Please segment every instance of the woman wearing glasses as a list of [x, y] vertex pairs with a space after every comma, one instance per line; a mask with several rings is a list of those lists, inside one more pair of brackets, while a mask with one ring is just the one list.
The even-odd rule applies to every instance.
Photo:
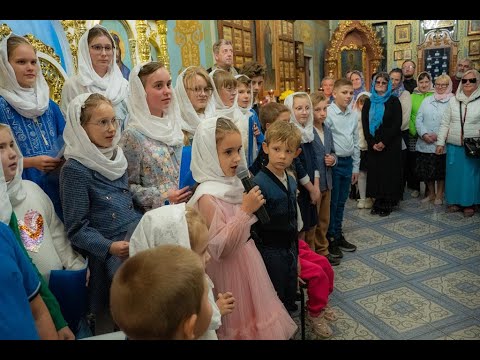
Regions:
[[122, 74], [116, 63], [116, 50], [114, 40], [106, 28], [100, 25], [96, 25], [83, 34], [78, 43], [78, 74], [65, 81], [62, 92], [62, 97], [60, 107], [64, 116], [66, 116], [68, 104], [78, 95], [84, 93], [100, 93], [112, 101], [115, 111], [116, 117], [119, 119], [122, 131], [124, 128], [128, 112], [126, 103], [126, 99], [128, 94], [128, 81], [124, 79]]
[[119, 123], [116, 117], [111, 101], [101, 94], [84, 93], [76, 97], [68, 106], [67, 119], [64, 136], [66, 146], [65, 153], [66, 162], [62, 168], [60, 178], [60, 192], [64, 211], [65, 227], [69, 238], [73, 245], [88, 257], [91, 275], [89, 285], [89, 300], [90, 310], [97, 316], [108, 315], [108, 297], [111, 281], [116, 270], [129, 255], [129, 237], [142, 216], [134, 208], [132, 195], [129, 190], [127, 172], [127, 161], [121, 148], [117, 145], [120, 139]]
[[179, 104], [182, 120], [182, 129], [185, 134], [185, 145], [191, 145], [191, 143], [197, 127], [202, 120], [215, 116], [215, 104], [212, 97], [213, 89], [213, 82], [206, 70], [201, 67], [192, 66], [187, 68], [178, 76], [175, 89], [175, 94]]
[[[420, 181], [425, 181], [428, 187], [430, 193], [421, 201], [426, 202], [434, 201], [434, 205], [441, 205], [443, 200], [445, 173], [445, 164], [446, 154], [435, 154], [437, 137], [442, 117], [447, 108], [449, 100], [453, 96], [452, 89], [452, 81], [448, 75], [443, 74], [435, 80], [435, 91], [433, 95], [426, 98], [421, 104], [416, 117], [416, 128], [418, 136], [416, 144], [417, 157], [416, 164], [416, 173]], [[435, 180], [437, 183], [437, 188], [435, 188]]]
[[25, 38], [11, 33], [0, 42], [0, 122], [10, 126], [21, 151], [24, 156], [24, 171], [21, 178], [35, 182], [44, 190], [53, 202], [57, 215], [61, 218], [63, 217], [58, 190], [58, 173], [50, 173], [61, 165], [62, 161], [55, 157], [61, 149], [61, 137], [65, 125], [65, 121], [58, 106], [49, 97], [49, 87], [43, 76], [35, 49]]
[[368, 145], [368, 177], [366, 197], [376, 198], [371, 213], [383, 216], [388, 216], [401, 198], [402, 194], [401, 163], [401, 135], [402, 113], [401, 103], [397, 97], [392, 95], [392, 86], [389, 75], [385, 72], [380, 72], [375, 77], [371, 87], [371, 97], [365, 101], [362, 111], [362, 123], [364, 135]]
[[442, 154], [446, 148], [447, 155], [446, 162], [445, 193], [445, 200], [448, 205], [447, 212], [453, 212], [462, 210], [465, 217], [472, 217], [475, 211], [474, 206], [480, 204], [480, 158], [467, 157], [463, 145], [463, 138], [480, 137], [480, 91], [479, 87], [480, 75], [477, 70], [468, 70], [464, 74], [456, 94], [448, 103], [447, 108], [444, 112], [436, 144], [436, 154]]
[[161, 62], [150, 62], [145, 64], [137, 65], [132, 71], [130, 77], [129, 113], [130, 118], [128, 128], [124, 131], [120, 144], [128, 161], [128, 172], [130, 189], [133, 195], [135, 205], [144, 212], [160, 207], [168, 200], [171, 204], [187, 201], [191, 194], [187, 187], [178, 190], [179, 170], [183, 145], [183, 133], [181, 129], [181, 117], [175, 94], [171, 87], [171, 75]]

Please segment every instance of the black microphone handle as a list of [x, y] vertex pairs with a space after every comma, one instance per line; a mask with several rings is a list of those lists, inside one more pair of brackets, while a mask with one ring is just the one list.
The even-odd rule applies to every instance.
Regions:
[[[266, 224], [270, 222], [270, 219], [268, 213], [265, 208], [263, 204], [255, 213], [255, 214], [262, 224]], [[247, 193], [255, 186], [251, 180], [250, 178], [246, 177], [241, 179], [243, 186]]]

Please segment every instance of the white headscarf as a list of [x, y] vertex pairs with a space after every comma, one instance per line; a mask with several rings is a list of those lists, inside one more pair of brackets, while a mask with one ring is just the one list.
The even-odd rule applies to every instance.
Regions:
[[8, 225], [11, 219], [12, 210], [12, 206], [9, 200], [9, 197], [7, 191], [7, 185], [3, 170], [3, 166], [0, 166], [0, 221]]
[[[244, 108], [238, 105], [238, 99], [239, 95], [238, 90], [234, 102], [234, 115], [235, 123], [239, 129], [241, 133], [243, 146], [246, 153], [248, 153], [249, 136], [250, 132], [249, 125], [249, 119], [252, 114], [250, 111], [253, 105], [253, 94], [250, 98], [250, 103], [248, 107]], [[258, 154], [256, 141], [253, 141], [254, 154]], [[242, 77], [244, 77], [250, 80], [250, 78], [243, 74], [235, 75], [235, 79]], [[250, 82], [251, 95], [253, 93], [252, 86]]]
[[[200, 123], [194, 136], [192, 148], [192, 158], [190, 167], [194, 180], [200, 184], [197, 188], [194, 194], [187, 204], [193, 206], [203, 194], [208, 194], [232, 204], [238, 204], [242, 203], [244, 189], [240, 179], [236, 176], [230, 177], [226, 177], [220, 166], [217, 151], [215, 134], [218, 116], [204, 120]], [[240, 154], [242, 158], [238, 168], [246, 168], [246, 162], [244, 152], [241, 150]]]
[[163, 206], [149, 211], [144, 214], [137, 226], [130, 239], [129, 248], [129, 254], [132, 256], [141, 251], [153, 248], [160, 245], [170, 244], [179, 245], [189, 249], [191, 248], [189, 239], [188, 226], [185, 213], [186, 209], [185, 203]]
[[11, 181], [7, 183], [7, 191], [10, 202], [12, 206], [16, 206], [22, 202], [26, 198], [27, 194], [23, 187], [22, 179], [23, 167], [23, 155], [20, 150], [9, 126], [5, 125], [8, 129], [13, 140], [14, 144], [14, 149], [17, 155], [17, 166], [16, 173], [14, 177]]
[[[90, 30], [85, 32], [81, 37], [78, 44], [78, 76], [80, 84], [87, 88], [88, 92], [93, 93], [99, 93], [111, 100], [115, 106], [128, 96], [128, 81], [125, 80], [119, 68], [116, 63], [116, 48], [114, 49], [111, 63], [106, 74], [102, 78], [95, 72], [90, 55], [88, 40], [88, 35]], [[103, 28], [109, 36], [113, 45], [115, 43], [112, 37], [106, 28], [100, 25], [96, 25], [92, 28]]]
[[[284, 103], [290, 110], [290, 122], [296, 125], [300, 130], [302, 134], [302, 139], [301, 143], [309, 143], [314, 140], [313, 125], [313, 107], [309, 95], [305, 92], [296, 92], [289, 95], [285, 98]], [[310, 112], [309, 117], [304, 128], [300, 123], [299, 123], [295, 117], [294, 113], [293, 104], [294, 97], [302, 94], [306, 95], [307, 98], [310, 105]]]
[[19, 36], [12, 33], [0, 41], [0, 96], [4, 97], [7, 102], [22, 116], [31, 119], [42, 115], [48, 109], [49, 103], [49, 88], [47, 83], [43, 76], [40, 66], [39, 60], [37, 55], [37, 70], [35, 86], [32, 88], [24, 88], [20, 86], [16, 78], [14, 70], [8, 60], [8, 55], [7, 42], [10, 37], [15, 36]]
[[357, 96], [355, 100], [353, 100], [352, 109], [354, 109], [358, 111], [358, 109], [356, 107], [358, 99], [363, 95], [367, 95], [369, 98], [371, 95], [371, 93], [367, 91], [363, 91], [358, 94], [357, 95]]
[[129, 99], [127, 103], [130, 117], [128, 125], [136, 128], [139, 132], [148, 137], [159, 141], [170, 146], [176, 146], [183, 143], [183, 133], [181, 130], [181, 119], [180, 110], [174, 92], [172, 92], [171, 102], [164, 117], [159, 117], [151, 114], [146, 99], [147, 94], [141, 81], [138, 74], [143, 66], [148, 63], [144, 63], [134, 67], [130, 74], [129, 80], [130, 88], [130, 92]]
[[218, 71], [222, 71], [223, 70], [217, 68], [210, 72], [209, 76], [211, 77], [212, 81], [213, 92], [212, 96], [215, 106], [216, 112], [214, 113], [218, 116], [223, 116], [227, 117], [231, 119], [235, 117], [234, 116], [235, 108], [237, 108], [236, 102], [237, 96], [232, 106], [226, 106], [223, 102], [216, 87], [215, 82], [213, 77], [216, 72]]
[[[123, 176], [127, 168], [127, 161], [121, 148], [117, 145], [121, 136], [119, 129], [117, 129], [111, 148], [99, 148], [91, 142], [85, 130], [80, 123], [81, 109], [88, 97], [93, 94], [87, 93], [79, 95], [69, 103], [67, 113], [66, 124], [63, 135], [66, 146], [64, 156], [67, 159], [75, 159], [90, 169], [98, 172], [110, 180], [115, 180]], [[115, 156], [113, 160], [111, 156]]]
[[[194, 134], [198, 125], [202, 120], [202, 119], [199, 115], [195, 110], [188, 96], [184, 83], [184, 77], [185, 73], [188, 69], [193, 67], [188, 67], [177, 77], [175, 90], [178, 101], [181, 114], [183, 122], [182, 123], [182, 129], [192, 134]], [[215, 104], [212, 96], [211, 95], [204, 112], [205, 118], [209, 118], [215, 116]], [[206, 83], [208, 87], [214, 81], [210, 78], [210, 83]]]

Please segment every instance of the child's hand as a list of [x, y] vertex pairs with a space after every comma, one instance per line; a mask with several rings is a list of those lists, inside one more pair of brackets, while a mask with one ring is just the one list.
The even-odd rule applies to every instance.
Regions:
[[241, 208], [245, 213], [252, 214], [260, 208], [265, 202], [265, 200], [258, 185], [254, 187], [247, 193], [249, 194], [243, 194], [243, 199], [242, 203]]
[[315, 204], [314, 205], [319, 201], [320, 197], [320, 192], [319, 188], [314, 186], [312, 191], [309, 191], [311, 202], [311, 204]]
[[255, 122], [253, 125], [253, 132], [256, 138], [257, 137], [261, 134], [261, 133], [256, 124]]
[[129, 242], [127, 241], [113, 241], [111, 245], [109, 250], [110, 254], [114, 255], [121, 258], [125, 258], [129, 256]]
[[326, 154], [324, 158], [325, 164], [330, 167], [334, 165], [335, 161], [335, 157], [334, 156], [330, 154]]
[[226, 292], [224, 293], [218, 293], [218, 299], [216, 303], [220, 311], [221, 316], [223, 316], [232, 313], [235, 307], [235, 298], [234, 298], [232, 293], [230, 292]]
[[191, 191], [189, 186], [185, 186], [184, 188], [178, 190], [170, 189], [168, 190], [167, 195], [170, 204], [175, 204], [184, 202], [188, 201], [188, 200], [192, 194], [192, 191]]

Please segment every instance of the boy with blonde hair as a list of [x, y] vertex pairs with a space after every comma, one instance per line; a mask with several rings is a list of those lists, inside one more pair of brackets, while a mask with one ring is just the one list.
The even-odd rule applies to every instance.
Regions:
[[115, 322], [129, 339], [145, 340], [195, 339], [204, 334], [208, 327], [212, 314], [212, 308], [208, 299], [209, 288], [206, 280], [204, 268], [201, 258], [191, 250], [179, 245], [161, 245], [154, 248], [142, 251], [131, 257], [123, 263], [114, 276], [110, 291], [111, 297], [110, 304], [112, 316]]

